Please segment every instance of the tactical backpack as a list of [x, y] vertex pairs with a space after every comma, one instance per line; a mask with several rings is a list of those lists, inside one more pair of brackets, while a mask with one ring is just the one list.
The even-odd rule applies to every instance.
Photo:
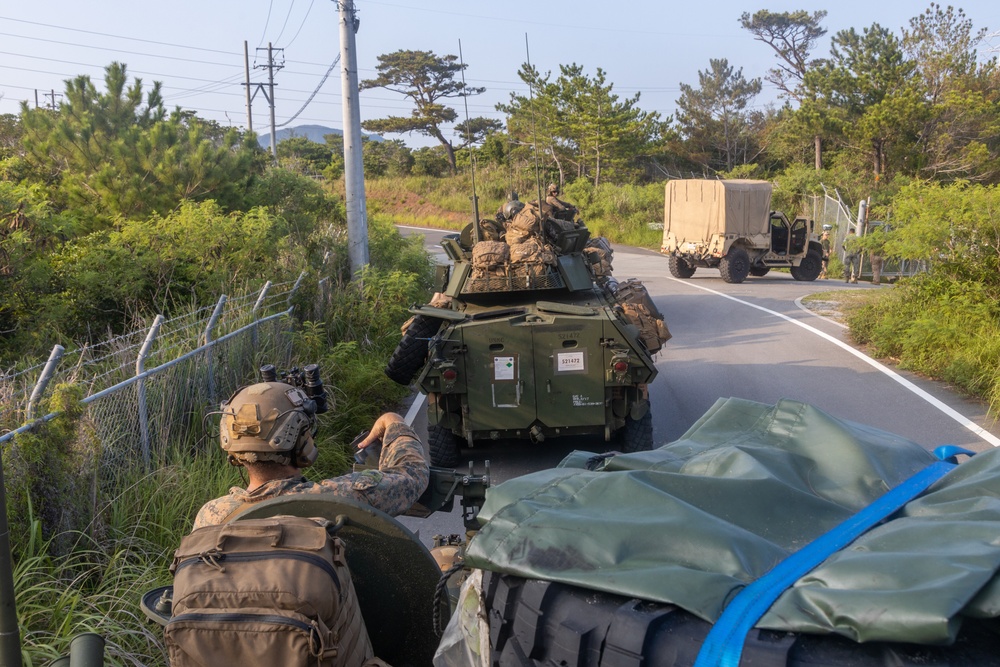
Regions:
[[165, 638], [171, 667], [215, 667], [219, 665], [317, 667], [360, 667], [374, 655], [344, 556], [344, 543], [332, 534], [330, 521], [283, 515], [264, 519], [250, 519], [197, 529], [182, 539], [170, 569], [174, 577], [172, 617], [165, 627]]

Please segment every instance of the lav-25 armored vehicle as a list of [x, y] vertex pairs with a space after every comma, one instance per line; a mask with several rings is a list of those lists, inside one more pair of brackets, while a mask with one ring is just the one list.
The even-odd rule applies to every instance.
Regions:
[[686, 279], [692, 277], [698, 267], [718, 268], [724, 282], [741, 284], [748, 275], [759, 277], [766, 275], [773, 268], [788, 267], [795, 280], [814, 281], [822, 270], [822, 248], [815, 234], [813, 220], [798, 217], [790, 223], [782, 212], [771, 210], [772, 185], [767, 181], [682, 179], [669, 181], [665, 187], [664, 230], [661, 251], [668, 255], [670, 273], [677, 278]]
[[653, 441], [647, 386], [657, 374], [652, 357], [668, 336], [662, 317], [638, 281], [616, 282], [610, 275], [611, 248], [603, 238], [593, 239], [583, 222], [555, 218], [549, 206], [510, 201], [499, 210], [496, 221], [482, 220], [477, 231], [470, 223], [462, 234], [449, 235], [441, 244], [452, 263], [442, 280], [443, 292], [431, 305], [413, 307], [414, 317], [385, 372], [402, 385], [413, 381], [428, 398], [429, 447], [433, 464], [448, 467], [457, 464], [460, 446], [485, 440], [528, 439], [536, 443], [552, 437], [595, 433], [611, 443], [610, 448], [628, 452], [649, 449]]

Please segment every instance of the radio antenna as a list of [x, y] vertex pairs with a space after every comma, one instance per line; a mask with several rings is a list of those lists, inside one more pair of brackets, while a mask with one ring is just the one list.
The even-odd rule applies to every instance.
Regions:
[[464, 60], [462, 52], [461, 40], [459, 40], [459, 55], [463, 88], [462, 94], [466, 120], [466, 139], [470, 154], [471, 173], [473, 194], [472, 198], [473, 206], [473, 221], [472, 234], [474, 243], [478, 243], [480, 239], [478, 197], [476, 189], [475, 168], [476, 164], [476, 157], [474, 148], [472, 144], [471, 131], [467, 100], [467, 88], [464, 73]]
[[[537, 133], [533, 95], [533, 85], [529, 78], [529, 105], [531, 109], [533, 149], [536, 181], [537, 197], [539, 213], [541, 216], [542, 206], [542, 195], [540, 183], [537, 142]], [[527, 61], [528, 71], [533, 74], [530, 58], [530, 54], [528, 42], [528, 34], [525, 32], [526, 57]]]

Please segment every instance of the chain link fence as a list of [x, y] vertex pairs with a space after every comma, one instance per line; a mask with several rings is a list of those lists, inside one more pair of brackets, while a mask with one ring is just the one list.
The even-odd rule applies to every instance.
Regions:
[[[218, 304], [169, 319], [157, 315], [149, 328], [136, 330], [90, 346], [66, 350], [57, 344], [48, 360], [14, 372], [0, 372], [0, 446], [54, 418], [58, 413], [41, 414], [47, 398], [59, 384], [72, 384], [84, 388], [84, 421], [101, 447], [100, 485], [114, 484], [117, 471], [126, 471], [138, 464], [148, 466], [163, 459], [171, 443], [192, 442], [203, 432], [202, 418], [266, 363], [288, 365], [292, 352], [292, 300], [300, 288], [304, 273], [296, 282], [266, 283], [260, 291], [220, 299]], [[317, 289], [317, 306], [330, 291], [324, 278]]]
[[[817, 230], [822, 230], [825, 225], [830, 225], [832, 239], [831, 252], [843, 261], [844, 257], [843, 245], [849, 230], [854, 230], [859, 237], [881, 225], [888, 229], [888, 223], [881, 221], [868, 221], [864, 224], [859, 225], [858, 220], [866, 217], [860, 206], [857, 214], [853, 215], [835, 188], [832, 193], [824, 187], [824, 195], [811, 195], [812, 218], [815, 222]], [[927, 270], [927, 262], [892, 258], [884, 260], [880, 276], [887, 279], [912, 276]], [[862, 253], [859, 276], [872, 277], [871, 256], [867, 253]]]

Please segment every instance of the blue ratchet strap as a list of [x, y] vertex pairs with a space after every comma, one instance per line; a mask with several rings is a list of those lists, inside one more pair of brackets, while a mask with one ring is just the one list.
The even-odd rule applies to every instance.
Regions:
[[706, 637], [693, 667], [738, 667], [747, 634], [783, 592], [789, 588], [800, 578], [817, 567], [831, 555], [842, 549], [880, 522], [900, 509], [955, 467], [957, 454], [970, 455], [974, 453], [951, 445], [936, 448], [933, 453], [942, 460], [927, 467], [892, 489], [839, 525], [787, 557], [762, 577], [743, 588], [727, 606]]

